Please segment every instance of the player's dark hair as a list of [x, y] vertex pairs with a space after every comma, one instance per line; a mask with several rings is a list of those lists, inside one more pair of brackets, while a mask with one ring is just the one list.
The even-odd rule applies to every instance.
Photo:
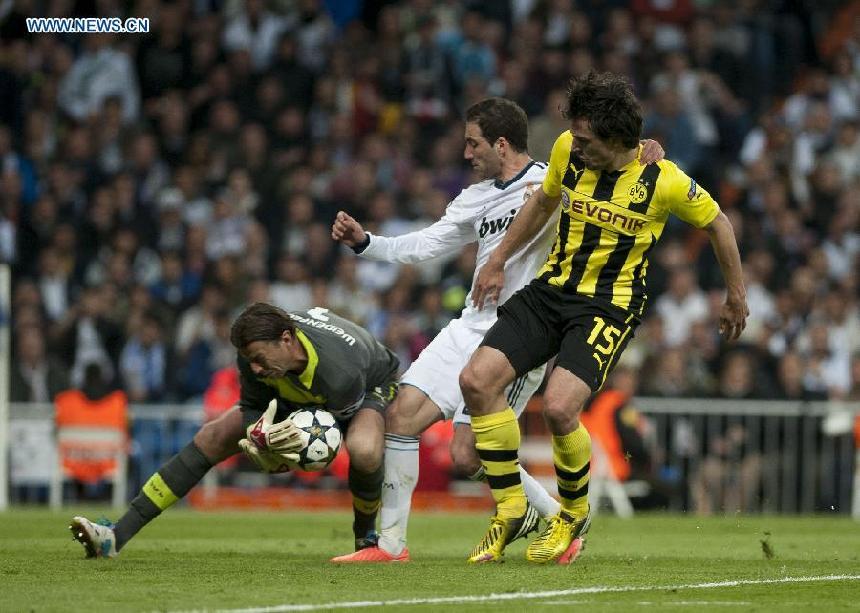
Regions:
[[284, 310], [269, 304], [259, 302], [246, 307], [231, 326], [230, 340], [233, 346], [240, 350], [244, 349], [249, 344], [255, 341], [278, 341], [286, 329], [293, 335], [296, 326], [289, 314]]
[[528, 142], [528, 120], [525, 111], [517, 104], [510, 100], [498, 97], [493, 97], [478, 102], [470, 106], [467, 110], [465, 116], [467, 122], [477, 123], [485, 139], [492, 145], [501, 137], [505, 138], [517, 152], [527, 152]]
[[569, 83], [567, 94], [567, 106], [563, 114], [568, 119], [586, 119], [595, 135], [604, 140], [619, 140], [624, 147], [631, 148], [638, 146], [643, 126], [642, 109], [634, 95], [630, 84], [625, 77], [611, 73], [599, 73], [591, 71], [585, 75], [572, 78]]

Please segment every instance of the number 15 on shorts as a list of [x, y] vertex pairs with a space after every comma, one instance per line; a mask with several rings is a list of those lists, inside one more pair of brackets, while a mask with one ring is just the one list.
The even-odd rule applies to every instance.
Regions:
[[606, 321], [603, 317], [597, 316], [593, 317], [594, 324], [586, 341], [593, 349], [592, 356], [596, 361], [604, 380], [616, 356], [623, 348], [626, 343], [633, 328], [630, 323], [634, 316], [630, 315], [625, 322], [626, 325], [623, 330]]
[[586, 342], [595, 350], [592, 355], [598, 363], [600, 371], [603, 371], [607, 364], [607, 360], [611, 358], [615, 351], [617, 343], [623, 331], [608, 323], [601, 316], [594, 316], [594, 325]]

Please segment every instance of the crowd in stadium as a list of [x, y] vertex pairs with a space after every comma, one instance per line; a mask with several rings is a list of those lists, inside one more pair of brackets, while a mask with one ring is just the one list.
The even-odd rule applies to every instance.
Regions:
[[[707, 1], [527, 0], [464, 2], [431, 0], [324, 2], [318, 0], [226, 2], [137, 1], [129, 15], [151, 17], [150, 35], [27, 35], [24, 7], [44, 3], [46, 17], [69, 8], [67, 2], [4, 4], [0, 32], [0, 261], [13, 264], [13, 401], [48, 401], [58, 390], [82, 384], [87, 365], [93, 363], [134, 402], [198, 401], [214, 372], [235, 362], [229, 327], [240, 307], [261, 299], [294, 310], [323, 305], [364, 325], [399, 354], [404, 369], [461, 307], [473, 276], [474, 250], [415, 267], [361, 260], [330, 239], [334, 213], [343, 209], [377, 234], [394, 235], [423, 227], [441, 217], [448, 202], [473, 180], [463, 155], [463, 111], [469, 104], [491, 95], [513, 98], [530, 114], [530, 155], [544, 161], [557, 135], [570, 127], [559, 111], [568, 77], [594, 69], [625, 73], [645, 106], [645, 136], [662, 142], [668, 156], [719, 200], [739, 236], [751, 316], [738, 344], [721, 344], [716, 321], [722, 299], [719, 268], [703, 234], [681, 223], [669, 224], [647, 272], [650, 309], [623, 361], [640, 372], [640, 394], [722, 398], [860, 399], [860, 319], [857, 276], [860, 231], [860, 10], [835, 11], [836, 2]], [[105, 15], [123, 3], [94, 2]]]

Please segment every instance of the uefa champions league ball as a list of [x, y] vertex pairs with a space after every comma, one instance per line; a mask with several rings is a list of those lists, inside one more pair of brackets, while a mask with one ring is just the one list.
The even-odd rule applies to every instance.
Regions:
[[301, 409], [290, 414], [289, 418], [301, 432], [301, 438], [303, 446], [299, 454], [299, 464], [302, 470], [313, 472], [322, 470], [329, 466], [336, 456], [342, 441], [342, 433], [334, 417], [330, 412], [320, 409]]

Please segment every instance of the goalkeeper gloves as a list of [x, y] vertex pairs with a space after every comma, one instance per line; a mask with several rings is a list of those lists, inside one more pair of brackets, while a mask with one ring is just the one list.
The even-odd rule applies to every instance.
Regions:
[[299, 454], [295, 453], [283, 454], [283, 455], [259, 448], [255, 443], [247, 439], [243, 439], [239, 441], [239, 445], [245, 455], [264, 473], [282, 473], [299, 468]]
[[281, 454], [298, 453], [303, 447], [301, 432], [295, 424], [288, 418], [276, 423], [273, 422], [277, 409], [277, 399], [272, 399], [266, 410], [257, 422], [248, 427], [246, 432], [248, 440], [252, 441], [259, 448]]
[[290, 419], [286, 419], [277, 423], [273, 423], [278, 405], [277, 399], [272, 399], [263, 415], [253, 424], [246, 429], [247, 438], [239, 441], [239, 445], [243, 452], [263, 473], [283, 473], [299, 467], [299, 453], [303, 446], [301, 432]]

